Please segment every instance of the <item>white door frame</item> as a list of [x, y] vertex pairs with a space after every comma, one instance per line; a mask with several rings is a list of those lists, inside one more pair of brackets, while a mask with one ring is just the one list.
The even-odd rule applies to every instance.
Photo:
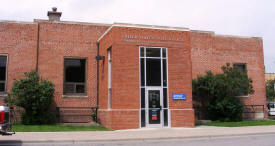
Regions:
[[160, 111], [160, 124], [150, 124], [149, 121], [149, 104], [148, 91], [151, 90], [159, 90], [160, 92], [160, 106], [163, 107], [163, 91], [162, 87], [149, 87], [147, 86], [145, 90], [145, 114], [146, 112], [145, 116], [146, 114], [145, 120], [146, 118], [146, 127], [150, 128], [151, 127], [163, 127], [164, 119], [163, 115], [163, 111], [161, 107]]

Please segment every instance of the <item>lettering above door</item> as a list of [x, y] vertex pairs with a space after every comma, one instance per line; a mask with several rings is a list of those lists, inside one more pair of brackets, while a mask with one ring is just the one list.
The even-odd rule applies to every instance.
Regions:
[[156, 37], [152, 36], [143, 36], [133, 35], [129, 35], [125, 34], [127, 35], [122, 35], [121, 38], [124, 39], [133, 39], [148, 40], [152, 40], [167, 41], [184, 41], [184, 39], [180, 37], [170, 37], [160, 36]]

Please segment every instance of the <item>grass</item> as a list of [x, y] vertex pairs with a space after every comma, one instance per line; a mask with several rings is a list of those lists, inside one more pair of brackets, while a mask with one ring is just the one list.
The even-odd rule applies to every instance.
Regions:
[[16, 132], [68, 132], [85, 131], [110, 131], [110, 130], [104, 127], [100, 126], [72, 126], [54, 125], [26, 125], [16, 124], [12, 126], [12, 130], [14, 130]]
[[215, 121], [210, 123], [204, 124], [202, 125], [208, 126], [212, 126], [227, 127], [235, 127], [250, 126], [258, 126], [271, 125], [275, 125], [275, 120], [257, 120], [255, 121], [249, 121], [233, 122], [215, 122]]

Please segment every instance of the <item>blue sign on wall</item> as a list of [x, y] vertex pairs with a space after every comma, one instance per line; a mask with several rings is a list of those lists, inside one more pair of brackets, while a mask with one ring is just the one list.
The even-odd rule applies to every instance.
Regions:
[[186, 100], [186, 94], [172, 94], [172, 99], [175, 100]]

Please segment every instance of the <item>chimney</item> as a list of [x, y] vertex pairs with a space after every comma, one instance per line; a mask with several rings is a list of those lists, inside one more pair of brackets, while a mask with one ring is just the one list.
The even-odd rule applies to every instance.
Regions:
[[49, 17], [49, 21], [60, 21], [60, 18], [62, 14], [62, 12], [57, 12], [57, 8], [55, 6], [54, 8], [53, 6], [52, 11], [48, 11], [47, 17], [48, 16]]

